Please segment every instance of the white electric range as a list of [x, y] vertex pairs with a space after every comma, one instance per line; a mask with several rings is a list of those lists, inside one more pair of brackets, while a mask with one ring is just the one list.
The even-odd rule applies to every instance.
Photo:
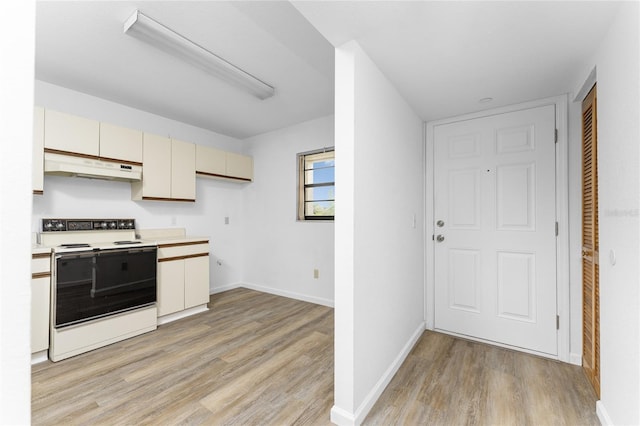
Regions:
[[157, 247], [155, 243], [136, 239], [134, 219], [42, 219], [41, 245], [52, 246], [51, 313], [50, 323], [51, 327], [49, 357], [55, 362], [121, 340], [157, 329], [156, 289]]

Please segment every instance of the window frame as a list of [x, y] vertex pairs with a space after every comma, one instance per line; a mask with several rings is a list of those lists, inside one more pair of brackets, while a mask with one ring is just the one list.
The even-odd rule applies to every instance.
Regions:
[[[332, 182], [319, 184], [306, 184], [306, 177], [305, 160], [308, 156], [333, 152], [333, 158], [335, 162], [335, 148], [332, 146], [324, 148], [300, 153], [297, 154], [297, 210], [296, 215], [297, 221], [328, 221], [333, 222], [336, 215], [313, 216], [307, 216], [305, 213], [305, 205], [307, 201], [305, 189], [322, 186], [335, 186], [335, 164], [334, 167], [334, 178]], [[335, 203], [335, 197], [333, 201]]]

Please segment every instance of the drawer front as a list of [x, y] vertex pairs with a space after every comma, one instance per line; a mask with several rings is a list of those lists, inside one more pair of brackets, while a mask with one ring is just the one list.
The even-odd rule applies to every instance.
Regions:
[[160, 260], [170, 258], [174, 258], [184, 256], [189, 256], [197, 254], [209, 254], [209, 243], [199, 243], [184, 245], [170, 245], [164, 246], [160, 245], [158, 249], [158, 259]]
[[51, 261], [49, 256], [43, 257], [32, 258], [31, 264], [31, 268], [32, 274], [34, 274], [50, 272], [51, 268]]

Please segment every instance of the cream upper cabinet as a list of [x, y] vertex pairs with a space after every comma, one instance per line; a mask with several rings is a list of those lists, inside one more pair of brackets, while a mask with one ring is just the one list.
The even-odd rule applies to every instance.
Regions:
[[132, 183], [132, 197], [134, 200], [149, 199], [171, 199], [171, 139], [164, 137], [147, 133], [143, 134], [143, 170], [142, 181]]
[[43, 194], [44, 178], [44, 130], [45, 112], [44, 108], [35, 106], [34, 111], [34, 118], [32, 162], [32, 188], [34, 194]]
[[60, 112], [53, 110], [47, 109], [45, 115], [44, 138], [44, 147], [49, 149], [95, 156], [99, 156], [99, 128], [100, 126], [98, 121]]
[[197, 145], [196, 148], [196, 171], [199, 173], [211, 175], [222, 176], [226, 176], [226, 152], [212, 147]]
[[196, 192], [195, 171], [196, 153], [194, 144], [177, 140], [171, 140], [171, 198], [179, 200], [195, 200]]
[[158, 200], [195, 201], [195, 148], [194, 144], [147, 133], [143, 134], [143, 174], [141, 182], [132, 182], [132, 200]]
[[128, 161], [136, 163], [142, 163], [143, 159], [143, 132], [106, 123], [100, 122], [100, 142], [99, 147], [100, 157], [107, 159], [111, 159]]
[[237, 178], [245, 180], [253, 180], [253, 161], [252, 157], [247, 156], [229, 152], [226, 152], [226, 175], [230, 177]]
[[253, 161], [252, 157], [224, 151], [214, 148], [197, 145], [196, 167], [196, 171], [199, 175], [217, 178], [227, 178], [245, 181], [253, 181]]

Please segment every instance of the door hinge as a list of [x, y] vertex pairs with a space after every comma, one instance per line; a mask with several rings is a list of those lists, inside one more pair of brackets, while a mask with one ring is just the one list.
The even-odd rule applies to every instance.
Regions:
[[559, 226], [558, 222], [555, 222], [555, 236], [557, 237], [559, 234]]
[[555, 130], [554, 133], [555, 143], [558, 143], [558, 129], [553, 129]]
[[559, 330], [560, 323], [560, 319], [559, 315], [556, 315], [556, 329]]

